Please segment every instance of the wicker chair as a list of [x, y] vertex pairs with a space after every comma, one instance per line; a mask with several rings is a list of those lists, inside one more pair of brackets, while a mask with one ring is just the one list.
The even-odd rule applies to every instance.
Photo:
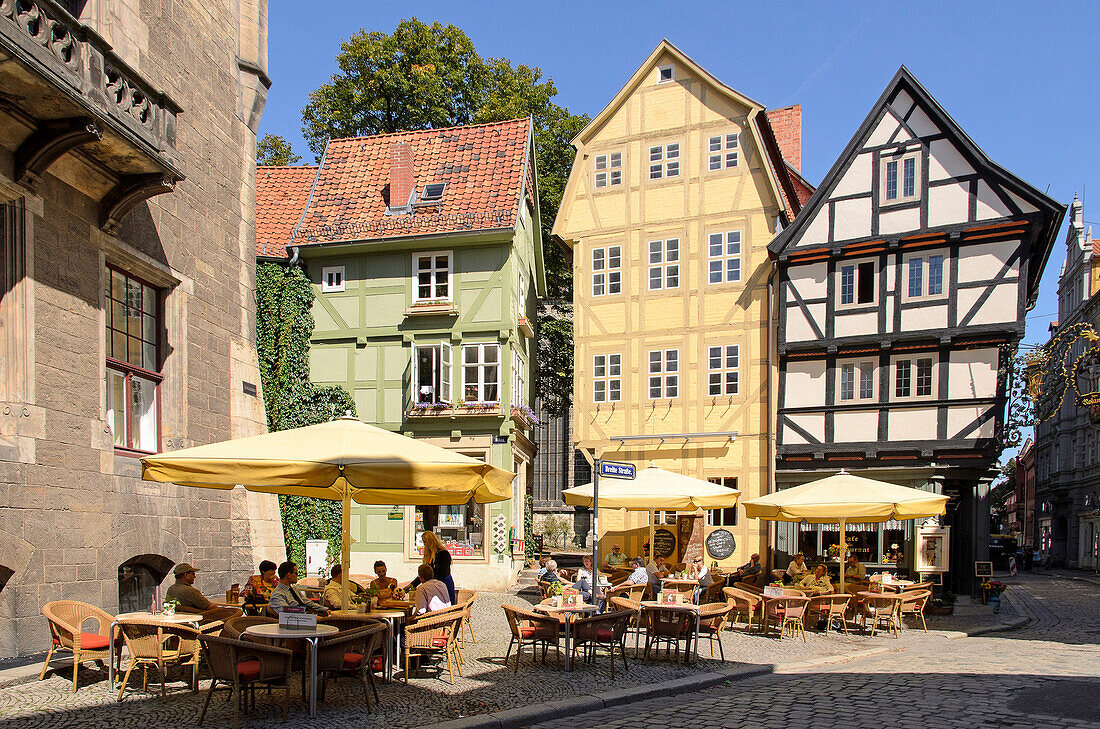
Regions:
[[931, 591], [927, 590], [913, 592], [906, 592], [902, 593], [899, 608], [899, 627], [904, 628], [904, 616], [911, 615], [920, 618], [924, 631], [928, 633], [923, 611], [927, 602], [931, 597]]
[[464, 628], [460, 641], [462, 649], [466, 648], [464, 640], [465, 632], [469, 632], [471, 638], [471, 642], [476, 644], [477, 642], [472, 625], [472, 606], [478, 597], [478, 593], [472, 590], [462, 589], [457, 591], [456, 596], [459, 604], [463, 606], [464, 610], [467, 612], [467, 616], [463, 624]]
[[606, 592], [606, 597], [609, 602], [615, 598], [620, 597], [639, 602], [643, 599], [647, 586], [646, 584], [623, 583], [610, 588]]
[[636, 659], [639, 653], [640, 637], [644, 631], [641, 617], [642, 605], [640, 601], [621, 596], [617, 596], [610, 599], [609, 604], [619, 610], [630, 610], [633, 614], [628, 623], [627, 628], [628, 632], [633, 632], [635, 636], [635, 647], [634, 656]]
[[380, 702], [374, 680], [374, 672], [384, 668], [384, 658], [374, 655], [381, 650], [388, 626], [384, 622], [376, 621], [370, 625], [359, 624], [357, 628], [337, 633], [320, 641], [317, 650], [317, 666], [318, 676], [323, 678], [321, 696], [323, 701], [328, 679], [344, 676], [356, 677], [363, 686], [368, 713], [371, 712], [370, 693], [374, 693], [375, 701]]
[[404, 631], [405, 647], [405, 664], [404, 677], [407, 684], [411, 668], [411, 661], [414, 656], [418, 659], [423, 655], [442, 651], [446, 655], [451, 684], [454, 684], [454, 672], [456, 667], [461, 678], [461, 667], [458, 649], [458, 634], [465, 616], [465, 611], [437, 611], [436, 614], [423, 616], [415, 621], [406, 624]]
[[242, 615], [228, 620], [223, 625], [221, 631], [221, 637], [239, 640], [246, 639], [242, 637], [245, 631], [250, 627], [256, 625], [277, 623], [276, 619], [267, 617], [245, 616]]
[[711, 603], [700, 606], [699, 611], [699, 621], [700, 638], [706, 636], [710, 645], [710, 655], [714, 657], [714, 644], [718, 643], [720, 659], [724, 662], [724, 652], [721, 641], [721, 632], [731, 613], [735, 612], [735, 607], [727, 603]]
[[[106, 662], [110, 657], [110, 638], [108, 634], [114, 617], [99, 608], [89, 604], [75, 601], [52, 601], [43, 606], [42, 611], [48, 622], [51, 635], [51, 645], [38, 680], [43, 680], [56, 651], [67, 651], [73, 653], [73, 692], [77, 690], [79, 665], [87, 661]], [[95, 632], [86, 632], [83, 627], [90, 619], [96, 622]], [[115, 639], [116, 655], [120, 662], [122, 640], [119, 636]]]
[[201, 632], [191, 627], [152, 620], [127, 619], [119, 621], [118, 626], [123, 636], [130, 655], [130, 663], [119, 688], [118, 701], [122, 700], [132, 671], [139, 666], [143, 669], [143, 688], [148, 686], [148, 668], [155, 667], [160, 675], [162, 700], [166, 695], [167, 668], [173, 665], [190, 666], [192, 690], [198, 691], [199, 636]]
[[199, 623], [201, 629], [206, 633], [215, 622], [219, 624], [213, 627], [220, 628], [222, 624], [233, 618], [243, 615], [243, 611], [239, 608], [235, 607], [220, 607], [204, 611], [193, 610], [179, 605], [175, 611], [181, 613], [201, 615], [202, 617]]
[[839, 619], [845, 634], [849, 634], [846, 617], [852, 597], [846, 594], [831, 594], [811, 597], [808, 609], [810, 615], [816, 615], [821, 619], [825, 620], [825, 634], [829, 633], [833, 620]]
[[615, 651], [617, 646], [622, 658], [624, 670], [628, 670], [625, 652], [625, 637], [629, 623], [637, 614], [632, 610], [622, 610], [575, 620], [573, 624], [573, 651], [574, 661], [578, 648], [585, 647], [587, 660], [592, 661], [598, 647], [606, 647], [611, 661], [611, 676], [614, 680], [615, 670]]
[[873, 638], [878, 625], [882, 624], [886, 630], [891, 630], [898, 638], [898, 626], [900, 622], [899, 609], [902, 602], [902, 597], [897, 595], [882, 595], [877, 597], [864, 596], [859, 605], [859, 610], [862, 627], [866, 630], [868, 619], [871, 623], [870, 633]]
[[526, 643], [531, 645], [533, 661], [537, 650], [537, 644], [541, 644], [543, 648], [542, 660], [545, 664], [546, 654], [550, 645], [555, 647], [556, 665], [560, 668], [561, 657], [560, 640], [562, 622], [557, 618], [512, 605], [503, 605], [511, 634], [509, 645], [504, 660], [505, 668], [513, 646], [515, 644], [517, 653], [514, 672], [518, 672], [523, 648]]
[[646, 643], [644, 660], [648, 660], [651, 646], [655, 656], [659, 653], [659, 646], [666, 643], [666, 656], [674, 646], [678, 668], [681, 664], [680, 641], [685, 641], [685, 655], [689, 649], [695, 623], [695, 615], [691, 609], [670, 607], [652, 607], [645, 605], [642, 609], [642, 620], [646, 633]]
[[199, 640], [211, 677], [211, 684], [203, 704], [197, 723], [202, 724], [211, 699], [220, 682], [228, 685], [234, 705], [233, 728], [237, 729], [239, 722], [239, 713], [244, 703], [245, 690], [250, 689], [253, 709], [255, 705], [255, 684], [281, 687], [285, 690], [283, 706], [283, 721], [286, 721], [289, 705], [291, 664], [293, 656], [292, 651], [279, 647], [208, 635], [199, 635]]
[[756, 613], [761, 610], [764, 601], [762, 596], [756, 593], [736, 588], [726, 587], [722, 591], [727, 600], [727, 604], [731, 605], [733, 609], [730, 614], [729, 623], [733, 623], [736, 616], [743, 613], [747, 620], [747, 631], [751, 633], [753, 626], [753, 618]]
[[748, 582], [742, 581], [735, 582], [734, 587], [738, 589], [758, 595], [764, 594], [762, 588]]
[[764, 600], [763, 618], [764, 634], [773, 623], [779, 628], [779, 635], [780, 639], [789, 632], [793, 638], [796, 633], [801, 633], [805, 643], [804, 619], [810, 599], [804, 596], [785, 596]]

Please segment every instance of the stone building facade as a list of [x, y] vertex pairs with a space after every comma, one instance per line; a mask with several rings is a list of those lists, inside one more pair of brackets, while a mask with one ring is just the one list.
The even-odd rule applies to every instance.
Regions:
[[280, 559], [284, 550], [275, 497], [141, 482], [140, 455], [259, 433], [265, 428], [255, 345], [254, 259], [255, 133], [266, 97], [266, 0], [217, 0], [200, 4], [152, 0], [29, 0], [0, 3], [0, 318], [0, 658], [43, 652], [49, 643], [41, 606], [57, 598], [87, 601], [112, 613], [148, 607], [152, 590], [178, 561], [200, 566], [198, 586], [211, 596], [249, 575], [260, 558]]

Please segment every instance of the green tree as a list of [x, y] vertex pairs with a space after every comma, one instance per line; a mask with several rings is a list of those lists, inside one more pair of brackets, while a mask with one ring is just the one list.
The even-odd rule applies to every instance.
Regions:
[[[308, 343], [314, 326], [311, 309], [314, 298], [312, 285], [301, 266], [286, 266], [270, 262], [257, 265], [257, 347], [262, 387], [269, 431], [276, 431], [327, 422], [346, 412], [355, 412], [355, 403], [346, 391], [337, 386], [319, 387], [309, 381]], [[306, 539], [321, 538], [329, 540], [328, 552], [330, 559], [339, 554], [342, 534], [340, 502], [293, 496], [280, 496], [279, 500], [288, 558], [304, 566], [304, 548]]]
[[[343, 44], [337, 57], [338, 73], [313, 93], [303, 112], [303, 135], [319, 160], [329, 139], [488, 122], [531, 116], [533, 123], [544, 253], [549, 296], [556, 298], [572, 299], [572, 274], [570, 257], [552, 239], [550, 234], [575, 153], [569, 141], [590, 121], [586, 115], [575, 115], [552, 101], [558, 93], [551, 78], [544, 78], [541, 69], [500, 59], [481, 58], [467, 35], [455, 25], [425, 24], [414, 18], [401, 21], [392, 33], [360, 31]], [[570, 364], [570, 382], [557, 378], [539, 378], [543, 386], [556, 389], [537, 391], [545, 403], [568, 404], [572, 389]], [[572, 362], [572, 333], [566, 340], [557, 341]]]
[[257, 165], [282, 166], [293, 165], [301, 161], [301, 157], [293, 153], [292, 145], [282, 136], [270, 134], [266, 134], [257, 142]]

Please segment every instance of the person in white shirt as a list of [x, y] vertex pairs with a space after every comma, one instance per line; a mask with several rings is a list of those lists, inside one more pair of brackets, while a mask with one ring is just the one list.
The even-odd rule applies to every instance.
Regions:
[[278, 613], [288, 607], [298, 607], [303, 608], [308, 612], [319, 614], [323, 616], [328, 614], [328, 610], [307, 598], [295, 585], [298, 579], [297, 570], [295, 563], [288, 561], [281, 564], [278, 569], [279, 583], [273, 590], [269, 599], [269, 605], [271, 610]]
[[688, 571], [690, 578], [698, 580], [699, 584], [694, 593], [694, 603], [699, 604], [703, 595], [706, 591], [713, 583], [713, 578], [703, 560], [702, 556], [696, 556], [689, 567]]
[[808, 567], [805, 563], [805, 559], [803, 553], [797, 553], [793, 558], [786, 570], [785, 574], [788, 579], [784, 581], [789, 584], [800, 581], [802, 576], [810, 571]]
[[648, 574], [648, 584], [655, 601], [660, 595], [662, 587], [662, 579], [668, 577], [671, 572], [666, 564], [664, 556], [657, 556], [654, 561], [645, 567]]
[[421, 564], [418, 569], [418, 575], [421, 583], [415, 588], [415, 613], [420, 614], [435, 611], [448, 607], [452, 605], [446, 584], [439, 580], [435, 579], [433, 568], [427, 564]]
[[[582, 599], [586, 602], [591, 602], [595, 583], [594, 581], [591, 557], [586, 555], [582, 559], [582, 567], [578, 569], [577, 578], [572, 586], [581, 593]], [[596, 593], [597, 598], [602, 598], [602, 592], [596, 589]]]

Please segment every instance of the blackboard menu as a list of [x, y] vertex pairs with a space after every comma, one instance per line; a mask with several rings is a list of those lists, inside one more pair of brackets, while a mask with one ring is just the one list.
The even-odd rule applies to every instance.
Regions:
[[654, 556], [667, 557], [671, 556], [675, 552], [676, 546], [676, 537], [670, 530], [664, 529], [657, 529], [654, 534], [654, 548], [653, 552]]
[[717, 529], [710, 533], [706, 539], [706, 544], [707, 550], [711, 557], [718, 560], [729, 558], [734, 553], [736, 545], [734, 536], [728, 530], [722, 529]]

